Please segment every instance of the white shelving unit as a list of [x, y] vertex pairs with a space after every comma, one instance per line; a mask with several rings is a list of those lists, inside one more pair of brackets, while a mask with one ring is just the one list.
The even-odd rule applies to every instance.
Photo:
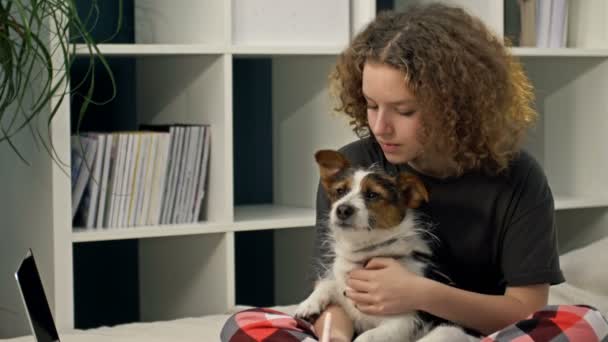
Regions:
[[[300, 270], [309, 262], [314, 220], [314, 203], [318, 174], [312, 157], [315, 150], [322, 148], [337, 148], [355, 138], [343, 118], [332, 115], [327, 86], [327, 75], [337, 55], [348, 42], [337, 39], [317, 45], [296, 36], [292, 40], [236, 41], [234, 32], [240, 28], [233, 18], [236, 8], [242, 0], [183, 0], [176, 4], [161, 0], [135, 0], [136, 44], [109, 44], [99, 46], [105, 56], [134, 59], [136, 63], [136, 115], [139, 123], [206, 123], [212, 126], [212, 144], [206, 221], [195, 224], [85, 230], [74, 230], [71, 223], [69, 178], [58, 164], [52, 162], [44, 151], [37, 151], [27, 134], [16, 138], [32, 166], [23, 166], [5, 144], [0, 145], [0, 177], [5, 195], [1, 198], [2, 238], [0, 245], [0, 305], [19, 312], [15, 314], [0, 313], [0, 338], [28, 332], [14, 281], [8, 276], [28, 247], [35, 250], [53, 312], [61, 330], [74, 327], [73, 245], [89, 242], [134, 239], [139, 241], [140, 314], [143, 321], [160, 320], [224, 312], [239, 303], [235, 303], [235, 234], [245, 231], [275, 229], [276, 301], [285, 305], [301, 296], [304, 276]], [[602, 235], [600, 231], [608, 229], [608, 182], [605, 177], [608, 164], [606, 149], [608, 124], [608, 46], [595, 48], [542, 49], [514, 48], [513, 53], [521, 58], [535, 86], [541, 121], [532, 133], [528, 148], [544, 166], [556, 198], [557, 222], [564, 249], [569, 249]], [[268, 56], [272, 59], [272, 136], [273, 204], [236, 206], [234, 202], [234, 151], [242, 147], [234, 144], [233, 85], [234, 59]], [[349, 13], [336, 13], [347, 19], [348, 27], [338, 26], [330, 37], [349, 37], [375, 16], [375, 0], [343, 0]], [[69, 161], [70, 103], [65, 100], [53, 123], [51, 135], [58, 154], [64, 161]], [[452, 0], [472, 9], [502, 35], [503, 17], [502, 0], [491, 6], [483, 0]], [[326, 11], [326, 1], [321, 1], [317, 10]], [[263, 16], [277, 20], [269, 9]]]
[[[210, 124], [212, 137], [208, 194], [205, 209], [207, 221], [194, 224], [82, 230], [72, 227], [70, 207], [70, 180], [59, 165], [52, 162], [45, 153], [36, 151], [26, 135], [18, 142], [29, 147], [24, 152], [33, 162], [33, 167], [22, 167], [8, 148], [2, 150], [2, 158], [15, 166], [14, 170], [2, 168], [4, 188], [16, 196], [3, 198], [1, 213], [8, 232], [2, 236], [8, 247], [2, 243], [0, 265], [7, 275], [30, 246], [35, 250], [53, 313], [61, 330], [74, 327], [74, 272], [72, 247], [83, 243], [138, 239], [140, 314], [143, 321], [158, 320], [223, 312], [235, 306], [235, 235], [242, 231], [275, 229], [282, 248], [289, 250], [303, 240], [291, 236], [310, 235], [314, 219], [314, 196], [317, 173], [312, 156], [316, 148], [339, 147], [354, 138], [343, 119], [330, 117], [331, 108], [326, 88], [327, 74], [337, 55], [348, 42], [352, 32], [374, 16], [374, 1], [338, 0], [336, 4], [347, 10], [334, 13], [344, 21], [334, 36], [321, 32], [314, 33], [324, 42], [317, 44], [313, 35], [305, 42], [297, 37], [288, 40], [248, 41], [246, 36], [235, 37], [237, 32], [248, 29], [233, 20], [234, 15], [246, 16], [248, 12], [236, 11], [244, 0], [185, 0], [175, 4], [160, 0], [135, 0], [135, 44], [101, 44], [98, 49], [107, 57], [134, 60], [136, 67], [135, 96], [137, 123], [180, 123]], [[274, 151], [270, 151], [275, 162], [274, 203], [240, 207], [234, 204], [233, 151], [242, 147], [233, 145], [233, 62], [237, 58], [261, 57], [272, 58]], [[1, 277], [0, 306], [15, 310], [17, 314], [0, 313], [0, 336], [14, 336], [28, 332], [27, 325], [12, 277]], [[59, 157], [69, 162], [70, 103], [65, 101], [53, 123], [52, 137]], [[319, 23], [310, 20], [311, 11], [331, 16], [331, 11], [307, 8], [306, 16], [284, 4], [281, 11], [291, 11], [290, 20], [271, 15], [279, 23], [299, 23], [293, 34], [306, 34]], [[277, 267], [290, 268], [290, 258], [281, 257]], [[88, 55], [85, 46], [77, 46], [76, 55]], [[36, 215], [28, 215], [26, 208], [36, 207]], [[288, 184], [297, 185], [297, 189], [280, 189]], [[245, 23], [252, 26], [264, 16]], [[268, 38], [277, 32], [266, 32]], [[298, 248], [308, 250], [311, 244]]]

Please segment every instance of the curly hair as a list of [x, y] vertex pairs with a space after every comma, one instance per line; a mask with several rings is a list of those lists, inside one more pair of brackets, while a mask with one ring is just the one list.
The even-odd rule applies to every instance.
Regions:
[[460, 8], [439, 4], [410, 6], [405, 12], [381, 12], [351, 43], [339, 56], [336, 66], [330, 74], [330, 88], [337, 101], [335, 111], [346, 113], [351, 119], [350, 124], [358, 137], [373, 136], [367, 121], [366, 101], [362, 93], [362, 71], [366, 61], [382, 63], [404, 72], [406, 85], [413, 93], [422, 112], [431, 114], [422, 116], [421, 142], [451, 157], [457, 166], [456, 175], [472, 170], [479, 170], [492, 174], [498, 174], [506, 169], [510, 161], [520, 149], [527, 130], [537, 120], [537, 113], [532, 107], [533, 89], [519, 61], [511, 55], [507, 47], [477, 18], [470, 15]]

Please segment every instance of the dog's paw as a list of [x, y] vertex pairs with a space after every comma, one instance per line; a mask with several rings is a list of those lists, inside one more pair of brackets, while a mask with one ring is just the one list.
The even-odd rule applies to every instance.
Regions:
[[314, 322], [325, 308], [328, 304], [320, 301], [313, 297], [310, 297], [303, 302], [299, 304], [294, 314], [295, 317], [306, 320], [310, 322]]

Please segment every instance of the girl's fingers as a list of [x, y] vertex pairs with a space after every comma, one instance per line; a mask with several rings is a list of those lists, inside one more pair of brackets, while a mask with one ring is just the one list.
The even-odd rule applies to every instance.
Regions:
[[367, 281], [365, 281], [357, 279], [352, 279], [352, 278], [347, 280], [347, 285], [353, 290], [357, 292], [370, 292], [372, 289], [372, 285]]
[[383, 313], [381, 309], [378, 305], [369, 305], [363, 304], [361, 305], [356, 305], [356, 308], [360, 311], [366, 314], [373, 315], [382, 315]]
[[346, 291], [346, 296], [350, 299], [354, 301], [357, 305], [371, 305], [375, 304], [375, 302], [370, 294], [362, 292], [348, 291]]

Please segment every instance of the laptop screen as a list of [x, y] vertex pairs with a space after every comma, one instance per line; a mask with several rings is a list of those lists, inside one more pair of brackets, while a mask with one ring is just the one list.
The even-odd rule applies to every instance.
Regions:
[[56, 328], [43, 287], [34, 259], [33, 253], [31, 249], [23, 260], [15, 275], [24, 301], [31, 325], [32, 331], [38, 342], [44, 342], [59, 341], [58, 334]]

